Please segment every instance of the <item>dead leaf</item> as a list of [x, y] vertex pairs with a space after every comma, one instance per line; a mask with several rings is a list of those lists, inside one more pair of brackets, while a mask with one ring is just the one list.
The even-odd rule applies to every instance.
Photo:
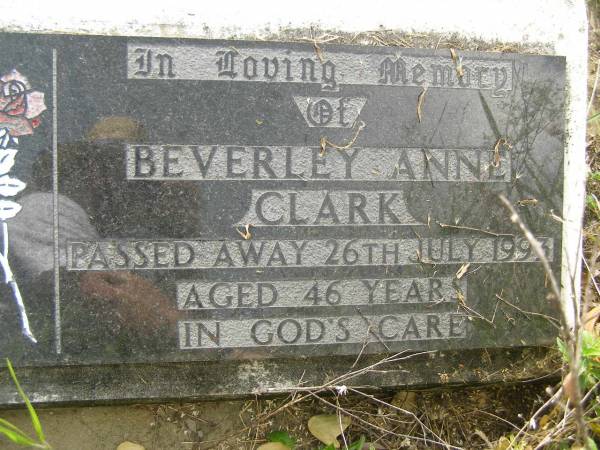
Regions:
[[117, 447], [117, 450], [144, 450], [146, 449], [142, 446], [129, 441], [126, 441], [122, 443]]
[[456, 52], [454, 48], [450, 48], [451, 57], [456, 64], [457, 60], [457, 56]]
[[597, 323], [600, 316], [600, 305], [593, 308], [587, 312], [583, 320], [584, 324], [584, 329], [592, 333], [594, 332], [596, 323]]
[[326, 150], [328, 142], [327, 138], [325, 137], [321, 137], [320, 140], [320, 152], [319, 154], [321, 157], [325, 155]]
[[494, 157], [492, 165], [493, 167], [498, 168], [500, 165], [501, 158], [500, 157], [500, 148], [505, 146], [508, 150], [512, 149], [512, 145], [510, 144], [506, 138], [499, 138], [496, 142], [495, 146], [494, 147]]
[[238, 229], [235, 230], [246, 240], [248, 240], [252, 238], [252, 235], [250, 231], [251, 224], [246, 224], [245, 227], [244, 231], [241, 231]]
[[523, 444], [519, 445], [519, 442], [512, 441], [512, 440], [506, 437], [501, 437], [496, 443], [495, 447], [490, 447], [494, 450], [507, 450], [517, 448], [525, 450], [533, 450], [533, 447], [530, 445], [523, 446]]
[[508, 450], [511, 445], [511, 441], [506, 437], [501, 437], [497, 442], [495, 447], [492, 448], [495, 450]]
[[600, 436], [600, 424], [595, 423], [590, 421], [586, 423], [596, 436]]
[[487, 436], [484, 432], [478, 429], [475, 429], [474, 433], [478, 436], [485, 442], [488, 447], [489, 448], [493, 448], [493, 446], [491, 442], [489, 440]]
[[489, 408], [491, 402], [488, 394], [487, 391], [480, 390], [473, 393], [471, 397], [474, 401], [478, 408], [483, 410], [484, 409]]
[[320, 63], [324, 63], [324, 59], [323, 52], [316, 40], [315, 40], [313, 44], [315, 51], [316, 54], [320, 62]]
[[290, 450], [290, 448], [282, 443], [278, 442], [270, 442], [263, 444], [258, 447], [257, 450]]
[[458, 271], [457, 270], [456, 277], [457, 279], [461, 279], [467, 272], [470, 266], [470, 263], [466, 263], [462, 265]]
[[427, 86], [424, 86], [422, 92], [419, 94], [417, 104], [417, 115], [419, 123], [421, 123], [422, 119], [422, 114], [421, 109], [424, 101], [424, 97], [427, 90]]
[[401, 391], [396, 393], [392, 399], [391, 404], [401, 409], [414, 413], [418, 411], [417, 403], [416, 398], [416, 393], [409, 391]]
[[569, 372], [563, 379], [562, 385], [565, 395], [570, 399], [576, 398], [575, 397], [576, 392], [575, 389], [575, 385], [571, 372]]
[[450, 50], [451, 56], [456, 68], [457, 76], [461, 79], [464, 75], [464, 71], [462, 65], [462, 58], [458, 56], [456, 51], [452, 48], [450, 48]]
[[529, 198], [527, 199], [523, 199], [517, 202], [518, 205], [521, 206], [526, 206], [530, 205], [533, 206], [537, 205], [538, 201], [537, 199], [533, 198]]
[[308, 422], [308, 429], [313, 436], [326, 445], [332, 444], [336, 448], [340, 448], [340, 443], [336, 440], [351, 423], [351, 419], [345, 416], [329, 415], [317, 415], [310, 418]]
[[547, 414], [543, 416], [542, 416], [539, 421], [539, 425], [540, 429], [544, 430], [546, 426], [549, 422], [551, 418], [550, 415], [551, 414]]
[[465, 302], [465, 298], [464, 295], [461, 290], [455, 287], [455, 291], [457, 296], [457, 300], [459, 304], [460, 305], [464, 307], [465, 306], [466, 306]]
[[543, 430], [547, 429], [549, 425], [553, 424], [552, 423], [551, 421], [561, 413], [561, 408], [557, 405], [547, 414], [546, 414], [539, 419], [539, 428]]

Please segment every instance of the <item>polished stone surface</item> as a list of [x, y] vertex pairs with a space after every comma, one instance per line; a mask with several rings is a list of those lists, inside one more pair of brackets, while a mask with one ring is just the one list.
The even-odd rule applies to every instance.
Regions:
[[[245, 367], [249, 360], [294, 361], [288, 374], [282, 368], [279, 386], [294, 386], [302, 368], [321, 367], [322, 357], [414, 351], [533, 347], [554, 342], [556, 307], [548, 298], [547, 279], [539, 261], [497, 198], [501, 193], [510, 199], [543, 246], [557, 276], [561, 269], [561, 218], [563, 191], [564, 57], [461, 52], [453, 59], [448, 49], [430, 50], [324, 45], [318, 53], [311, 44], [1, 34], [0, 75], [17, 72], [27, 79], [26, 93], [43, 92], [46, 110], [30, 119], [35, 103], [5, 77], [2, 96], [31, 103], [22, 113], [8, 100], [0, 124], [16, 136], [6, 147], [19, 150], [9, 174], [28, 184], [13, 200], [23, 208], [7, 222], [10, 261], [37, 344], [25, 336], [13, 288], [2, 285], [0, 348], [18, 366], [54, 366], [47, 371], [58, 380], [61, 366], [75, 379], [79, 366], [95, 367], [106, 377], [111, 365], [165, 363], [184, 373], [205, 360], [218, 378], [220, 360], [230, 360], [221, 367]], [[251, 393], [257, 386], [247, 378], [231, 394]], [[437, 377], [425, 374], [396, 383], [432, 382]], [[70, 391], [57, 401], [93, 399]], [[229, 393], [209, 386], [192, 394]], [[115, 370], [115, 382], [126, 386], [131, 380]], [[128, 398], [121, 389], [114, 389], [114, 398]], [[165, 387], [165, 398], [178, 395]]]

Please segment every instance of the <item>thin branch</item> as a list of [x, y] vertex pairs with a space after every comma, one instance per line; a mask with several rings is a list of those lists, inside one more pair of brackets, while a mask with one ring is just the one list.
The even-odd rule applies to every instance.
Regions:
[[589, 114], [593, 105], [593, 103], [600, 75], [600, 58], [597, 62], [595, 79], [591, 95], [589, 101], [587, 109], [587, 114], [585, 115], [589, 115]]
[[345, 144], [336, 144], [332, 142], [326, 137], [320, 137], [320, 155], [323, 156], [327, 148], [330, 147], [339, 150], [347, 150], [353, 146], [362, 130], [366, 127], [365, 121], [360, 121], [357, 126], [356, 131], [353, 137]]
[[359, 390], [352, 388], [348, 388], [348, 390], [355, 393], [368, 398], [376, 403], [380, 404], [407, 415], [411, 416], [421, 427], [424, 435], [426, 431], [432, 434], [438, 440], [442, 441], [442, 438], [436, 434], [433, 430], [428, 427], [412, 412], [398, 407], [389, 403], [383, 401], [375, 397], [375, 396], [364, 393]]
[[590, 275], [590, 280], [594, 287], [599, 297], [600, 297], [600, 288], [597, 283], [589, 265], [586, 259], [582, 257], [582, 259], [587, 270]]
[[422, 107], [424, 100], [425, 95], [427, 91], [427, 85], [423, 86], [422, 90], [418, 97], [416, 112], [419, 124], [420, 123], [422, 122]]
[[562, 386], [556, 391], [552, 397], [543, 404], [531, 417], [528, 423], [521, 427], [512, 442], [516, 442], [520, 436], [526, 433], [526, 430], [531, 420], [535, 420], [549, 407], [555, 404], [560, 398], [563, 392]]
[[514, 237], [514, 235], [506, 233], [499, 233], [481, 229], [472, 227], [455, 225], [447, 224], [438, 222], [438, 225], [442, 228], [446, 228], [461, 229], [471, 231], [475, 231], [483, 233], [497, 237], [501, 237], [505, 236], [510, 237]]
[[524, 310], [503, 298], [499, 294], [495, 294], [496, 298], [503, 302], [507, 305], [515, 309], [521, 313], [529, 320], [529, 315], [541, 317], [548, 320], [555, 326], [555, 322], [561, 323], [557, 319], [551, 316], [544, 314], [536, 312], [528, 311]]
[[576, 425], [578, 440], [581, 442], [586, 442], [587, 436], [587, 428], [585, 424], [583, 408], [581, 402], [581, 393], [579, 381], [579, 372], [580, 364], [579, 351], [581, 347], [579, 328], [579, 320], [575, 320], [573, 330], [569, 329], [568, 324], [571, 322], [561, 297], [561, 292], [558, 284], [541, 244], [535, 237], [522, 220], [513, 206], [504, 195], [500, 194], [499, 197], [504, 206], [511, 212], [510, 220], [520, 228], [524, 236], [529, 242], [531, 247], [540, 260], [550, 282], [553, 295], [555, 299], [559, 304], [562, 315], [564, 328], [564, 335], [567, 345], [569, 355], [569, 359], [568, 363], [574, 388], [574, 398], [571, 398], [575, 414]]
[[[535, 237], [521, 219], [519, 215], [513, 206], [504, 195], [500, 194], [499, 197], [504, 206], [511, 212], [510, 220], [520, 228], [523, 234], [530, 244], [537, 257], [539, 258], [548, 277], [551, 283], [551, 288], [556, 300], [560, 302], [561, 294], [559, 286], [546, 255], [541, 244]], [[569, 321], [566, 313], [562, 307], [564, 323], [567, 324]]]
[[358, 416], [347, 411], [319, 396], [312, 392], [310, 392], [309, 395], [314, 397], [325, 404], [337, 410], [340, 410], [349, 416], [368, 426], [386, 434], [392, 434], [392, 435], [410, 439], [430, 444], [438, 445], [449, 449], [462, 450], [462, 448], [450, 445], [444, 442], [440, 442], [424, 437], [411, 436], [411, 435], [395, 433], [395, 432], [385, 429], [375, 424], [373, 424], [365, 420]]

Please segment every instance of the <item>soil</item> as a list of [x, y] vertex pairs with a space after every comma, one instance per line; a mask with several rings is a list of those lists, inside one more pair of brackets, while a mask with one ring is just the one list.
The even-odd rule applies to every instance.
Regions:
[[[122, 442], [129, 441], [142, 445], [147, 450], [180, 449], [254, 449], [264, 442], [266, 434], [275, 430], [284, 430], [297, 439], [298, 449], [316, 449], [321, 444], [308, 433], [307, 421], [314, 414], [335, 414], [335, 408], [309, 396], [305, 401], [290, 406], [291, 398], [185, 404], [114, 406], [71, 408], [40, 408], [38, 412], [49, 442], [58, 450], [114, 450]], [[409, 448], [431, 448], [434, 444], [418, 441], [423, 434], [413, 419], [396, 408], [400, 408], [415, 414], [440, 440], [464, 448], [490, 448], [486, 441], [493, 442], [525, 425], [531, 415], [548, 397], [548, 391], [557, 383], [556, 378], [542, 381], [481, 387], [391, 392], [377, 395], [378, 399], [389, 404], [383, 405], [360, 395], [337, 396], [333, 394], [324, 397], [325, 401], [338, 405], [349, 413], [373, 425], [369, 427], [355, 418], [345, 435], [349, 443], [363, 435], [378, 448], [392, 449]], [[25, 430], [32, 430], [26, 410], [4, 411], [1, 416]], [[0, 445], [2, 449], [13, 450], [21, 447], [9, 445]], [[270, 414], [289, 404], [277, 414]]]

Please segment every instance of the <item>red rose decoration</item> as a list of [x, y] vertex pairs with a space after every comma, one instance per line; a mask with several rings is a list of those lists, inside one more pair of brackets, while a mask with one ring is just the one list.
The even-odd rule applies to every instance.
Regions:
[[39, 115], [47, 109], [44, 102], [44, 93], [37, 91], [32, 91], [27, 79], [16, 70], [13, 70], [0, 78], [0, 129], [4, 128], [8, 129], [11, 136], [19, 136], [33, 134], [33, 129], [40, 125]]

